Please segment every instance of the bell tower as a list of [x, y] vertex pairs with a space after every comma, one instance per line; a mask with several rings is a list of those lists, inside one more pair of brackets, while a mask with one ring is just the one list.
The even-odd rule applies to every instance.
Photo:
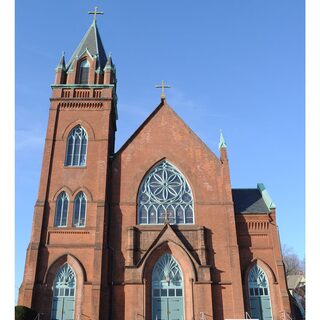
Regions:
[[108, 319], [108, 303], [104, 303], [103, 311], [100, 301], [109, 301], [108, 273], [108, 249], [106, 244], [109, 212], [109, 164], [114, 148], [117, 114], [116, 73], [111, 56], [106, 54], [99, 32], [96, 17], [99, 13], [95, 8], [93, 22], [67, 63], [63, 54], [56, 68], [50, 103], [49, 116], [38, 196], [34, 211], [31, 239], [27, 251], [24, 279], [19, 292], [19, 304], [32, 308], [41, 314], [41, 320], [64, 319], [68, 313], [69, 319]]

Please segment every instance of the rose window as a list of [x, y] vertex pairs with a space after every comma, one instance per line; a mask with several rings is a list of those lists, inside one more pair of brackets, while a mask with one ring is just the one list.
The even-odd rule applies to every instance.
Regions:
[[193, 199], [191, 189], [183, 175], [173, 166], [168, 161], [163, 161], [152, 169], [142, 182], [139, 192], [138, 202], [139, 220], [139, 224], [160, 224], [166, 221], [175, 224], [190, 224], [194, 223], [193, 212]]

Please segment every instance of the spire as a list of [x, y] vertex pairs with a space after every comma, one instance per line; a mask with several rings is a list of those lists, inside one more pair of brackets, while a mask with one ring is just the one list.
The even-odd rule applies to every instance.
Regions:
[[77, 58], [81, 57], [84, 52], [88, 51], [92, 57], [96, 56], [98, 61], [98, 65], [97, 68], [101, 68], [105, 66], [107, 59], [106, 55], [101, 39], [98, 29], [96, 19], [94, 19], [88, 30], [82, 39], [76, 50], [74, 52], [68, 64], [68, 69], [72, 63], [74, 59], [79, 59]]
[[103, 70], [105, 70], [103, 71], [109, 70], [113, 68], [113, 64], [111, 54], [111, 52], [109, 52], [107, 59], [107, 61]]
[[57, 64], [56, 70], [58, 69], [62, 69], [64, 71], [66, 70], [65, 59], [65, 52], [63, 52], [60, 60], [58, 66]]
[[223, 134], [221, 128], [220, 130], [220, 136], [219, 149], [224, 148], [225, 148], [226, 150], [227, 146], [224, 139]]

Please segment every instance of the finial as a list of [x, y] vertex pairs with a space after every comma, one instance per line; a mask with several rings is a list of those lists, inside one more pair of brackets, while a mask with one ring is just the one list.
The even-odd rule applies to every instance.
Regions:
[[99, 13], [98, 8], [96, 5], [94, 8], [94, 11], [89, 11], [88, 14], [93, 14], [94, 16], [94, 21], [95, 23], [96, 19], [97, 14], [102, 14], [100, 15], [104, 14], [104, 12], [100, 12]]
[[165, 99], [165, 95], [164, 90], [166, 88], [171, 88], [171, 86], [167, 85], [165, 85], [164, 80], [162, 80], [162, 84], [160, 85], [156, 85], [155, 88], [160, 88], [162, 89], [161, 98], [163, 100]]
[[220, 136], [219, 149], [223, 148], [227, 148], [227, 146], [224, 139], [222, 131], [222, 129], [220, 129]]

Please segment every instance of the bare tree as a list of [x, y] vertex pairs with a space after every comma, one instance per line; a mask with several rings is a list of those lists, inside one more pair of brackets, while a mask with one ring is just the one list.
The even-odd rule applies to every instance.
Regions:
[[305, 259], [301, 260], [296, 253], [292, 247], [288, 247], [287, 245], [283, 245], [282, 247], [282, 251], [283, 259], [285, 265], [286, 275], [295, 275], [304, 274], [305, 267], [304, 265], [305, 263]]

